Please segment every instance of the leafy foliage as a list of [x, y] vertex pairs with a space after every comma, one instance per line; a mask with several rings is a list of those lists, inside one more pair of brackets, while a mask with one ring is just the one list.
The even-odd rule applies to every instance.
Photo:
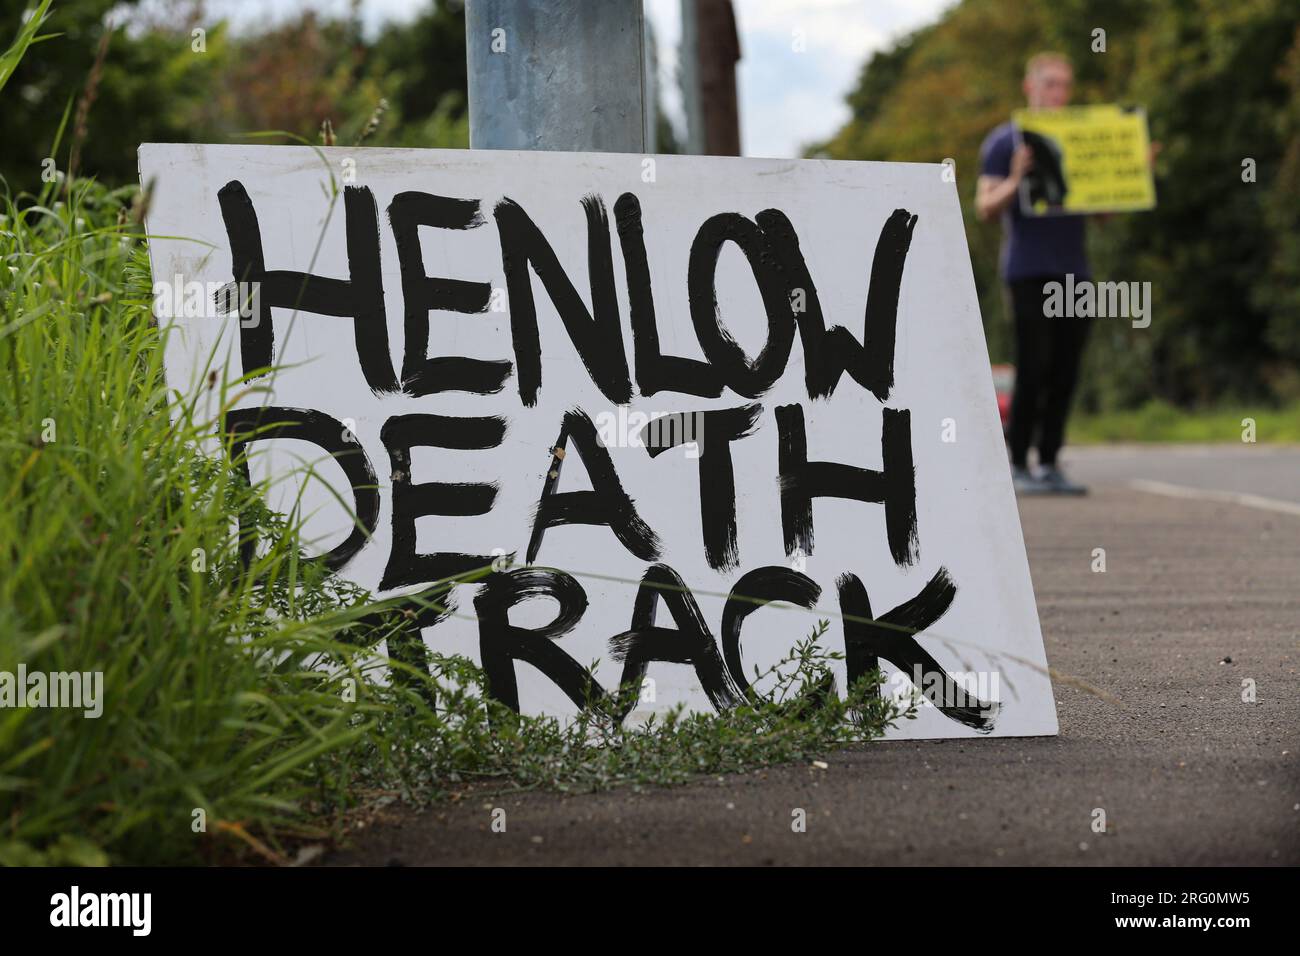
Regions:
[[[272, 129], [314, 141], [326, 119], [338, 132], [338, 145], [355, 143], [382, 101], [382, 122], [365, 138], [368, 145], [459, 147], [468, 145], [463, 7], [431, 0], [411, 22], [387, 24], [374, 38], [367, 38], [357, 17], [322, 18], [310, 11], [254, 32], [234, 33], [225, 22], [209, 20], [197, 0], [170, 1], [160, 10], [139, 0], [79, 0], [57, 10], [58, 39], [16, 67], [0, 121], [0, 174], [14, 193], [39, 188], [45, 158], [54, 158], [60, 170], [68, 169], [68, 139], [56, 150], [62, 115], [84, 97], [101, 41], [108, 35], [107, 54], [93, 87], [94, 108], [89, 111], [86, 129], [77, 138], [80, 170], [110, 183], [132, 182], [137, 176], [136, 151], [141, 142], [237, 142], [244, 133]], [[0, 24], [20, 24], [29, 0], [0, 0]]]
[[[1154, 301], [1153, 324], [1143, 331], [1118, 323], [1097, 327], [1081, 383], [1081, 402], [1088, 408], [1135, 407], [1155, 398], [1180, 405], [1294, 400], [1300, 393], [1300, 239], [1300, 8], [1291, 0], [1253, 0], [1228, 4], [1205, 0], [1157, 0], [1140, 4], [1112, 0], [962, 0], [942, 20], [870, 59], [850, 100], [854, 118], [831, 139], [813, 150], [833, 158], [936, 162], [955, 158], [976, 279], [994, 361], [1010, 359], [1011, 341], [996, 273], [1000, 226], [976, 221], [973, 200], [980, 142], [1022, 102], [1021, 79], [1027, 57], [1043, 49], [1061, 49], [1076, 64], [1076, 102], [1121, 102], [1146, 106], [1154, 139], [1164, 145], [1156, 167], [1159, 208], [1150, 213], [1117, 217], [1090, 230], [1095, 271], [1100, 279], [1152, 282]], [[1106, 52], [1092, 52], [1093, 30], [1106, 29]], [[1242, 162], [1253, 158], [1259, 180], [1244, 183]]]

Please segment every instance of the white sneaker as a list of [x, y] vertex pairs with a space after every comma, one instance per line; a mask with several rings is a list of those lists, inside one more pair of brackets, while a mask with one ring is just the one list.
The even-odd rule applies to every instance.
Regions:
[[1045, 483], [1025, 468], [1012, 466], [1013, 489], [1017, 495], [1043, 495], [1049, 493], [1049, 489]]
[[1053, 494], [1078, 496], [1087, 494], [1087, 488], [1070, 480], [1057, 466], [1045, 466], [1039, 470], [1037, 477], [1038, 482], [1044, 487], [1047, 493]]

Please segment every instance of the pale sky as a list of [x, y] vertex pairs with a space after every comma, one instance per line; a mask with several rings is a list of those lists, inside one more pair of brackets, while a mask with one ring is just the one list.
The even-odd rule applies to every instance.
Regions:
[[[742, 148], [745, 155], [784, 158], [797, 157], [806, 143], [830, 137], [849, 116], [844, 100], [867, 57], [902, 36], [937, 19], [956, 0], [734, 0], [743, 57], [738, 72]], [[668, 112], [683, 133], [681, 104], [676, 82], [677, 46], [680, 39], [680, 0], [645, 0], [646, 11], [657, 34], [662, 95]], [[306, 7], [341, 14], [350, 9], [350, 0], [207, 0], [209, 14], [227, 17], [242, 27], [264, 21], [268, 9], [281, 16]], [[410, 19], [428, 0], [361, 0], [362, 16], [371, 29], [387, 19]], [[795, 50], [801, 40], [803, 52]]]

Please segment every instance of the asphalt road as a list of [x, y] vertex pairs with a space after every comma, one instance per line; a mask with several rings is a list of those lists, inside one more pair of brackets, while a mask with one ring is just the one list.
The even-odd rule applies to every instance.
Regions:
[[1208, 491], [1264, 498], [1300, 506], [1300, 446], [1248, 444], [1231, 445], [1118, 445], [1071, 448], [1064, 455], [1071, 475], [1085, 481], [1112, 484], [1129, 484], [1133, 482], [1153, 482], [1172, 485], [1195, 491]]
[[[1300, 851], [1300, 515], [1266, 502], [1300, 503], [1300, 448], [1234, 447], [1210, 449], [1074, 449], [1065, 460], [1071, 474], [1094, 485], [1088, 498], [1022, 500], [1021, 512], [1049, 661], [1054, 669], [1106, 690], [1117, 704], [1056, 680], [1060, 733], [1056, 738], [874, 743], [829, 755], [827, 768], [784, 766], [662, 790], [568, 796], [540, 793], [475, 798], [423, 812], [396, 810], [327, 859], [332, 864], [835, 864], [1298, 864]], [[490, 810], [497, 805], [507, 810], [507, 832], [492, 833]], [[1107, 573], [1091, 572], [1092, 549], [1106, 548]], [[806, 809], [807, 832], [791, 832], [791, 809]], [[1255, 681], [1256, 703], [1242, 702], [1243, 680]], [[1107, 832], [1093, 832], [1096, 809], [1105, 810]], [[1156, 482], [1156, 493], [1132, 482]]]

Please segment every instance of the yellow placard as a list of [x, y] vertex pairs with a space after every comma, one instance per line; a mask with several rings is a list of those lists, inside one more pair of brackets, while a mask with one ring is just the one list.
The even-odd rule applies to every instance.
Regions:
[[1049, 110], [1017, 110], [1013, 115], [1017, 144], [1027, 143], [1034, 152], [1034, 166], [1020, 186], [1020, 209], [1027, 216], [1139, 211], [1155, 208], [1155, 189], [1150, 166], [1146, 111], [1110, 104], [1069, 107]]

